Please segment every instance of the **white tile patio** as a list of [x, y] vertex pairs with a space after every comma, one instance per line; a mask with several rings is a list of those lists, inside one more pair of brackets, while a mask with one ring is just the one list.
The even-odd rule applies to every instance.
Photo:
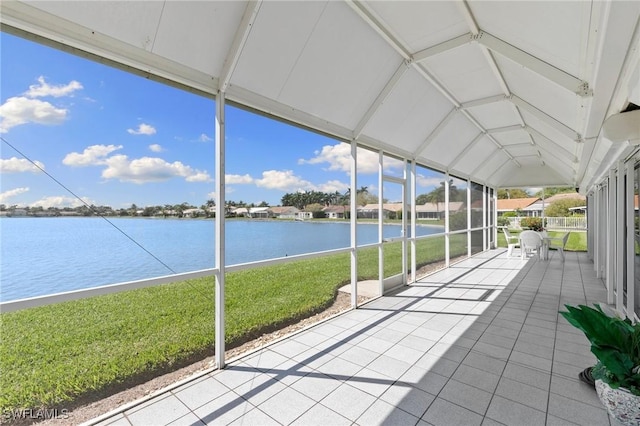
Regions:
[[417, 283], [318, 325], [231, 363], [222, 371], [217, 371], [162, 393], [141, 404], [99, 420], [100, 425], [220, 424], [269, 425], [369, 425], [378, 424], [419, 425], [609, 425], [610, 421], [593, 390], [578, 380], [577, 373], [594, 362], [585, 338], [557, 314], [564, 304], [588, 304], [607, 301], [604, 285], [595, 275], [592, 263], [584, 253], [568, 253], [563, 264], [555, 252], [549, 261], [506, 259], [504, 250], [492, 250], [427, 277]]

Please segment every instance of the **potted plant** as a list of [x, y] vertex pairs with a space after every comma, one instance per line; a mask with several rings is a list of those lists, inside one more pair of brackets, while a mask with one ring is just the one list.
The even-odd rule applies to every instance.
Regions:
[[634, 323], [619, 312], [608, 307], [596, 304], [592, 307], [581, 305], [574, 307], [566, 304], [567, 312], [559, 312], [569, 323], [583, 332], [591, 344], [591, 352], [597, 357], [597, 364], [593, 367], [592, 372], [599, 398], [610, 414], [623, 424], [640, 426], [640, 323]]

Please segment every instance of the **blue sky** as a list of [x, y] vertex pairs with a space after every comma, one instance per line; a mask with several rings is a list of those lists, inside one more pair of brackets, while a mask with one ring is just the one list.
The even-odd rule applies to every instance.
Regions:
[[[0, 32], [2, 70], [0, 80], [0, 135], [77, 195], [90, 204], [123, 207], [188, 203], [199, 206], [214, 196], [214, 101], [16, 37]], [[232, 107], [228, 107], [226, 137], [227, 199], [257, 204], [264, 201], [277, 206], [285, 193], [312, 190], [344, 193], [349, 186], [349, 146], [335, 140]], [[78, 206], [80, 202], [2, 141], [0, 145], [0, 203], [5, 205], [57, 207]], [[377, 195], [377, 154], [359, 150], [358, 187], [366, 186]], [[418, 193], [428, 192], [442, 180], [442, 175], [421, 168]], [[398, 185], [388, 185], [383, 196], [391, 201], [400, 200]], [[386, 174], [401, 175], [401, 166], [389, 160]]]

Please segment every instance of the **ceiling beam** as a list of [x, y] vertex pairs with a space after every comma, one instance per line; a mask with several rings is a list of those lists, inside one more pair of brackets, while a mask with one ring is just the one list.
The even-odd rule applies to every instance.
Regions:
[[539, 147], [548, 149], [563, 157], [572, 163], [576, 163], [578, 161], [577, 157], [569, 151], [557, 143], [553, 141], [544, 135], [534, 128], [528, 125], [526, 125], [524, 130], [528, 132], [534, 140]]
[[96, 31], [91, 31], [81, 25], [59, 17], [21, 1], [5, 1], [1, 3], [0, 30], [65, 52], [131, 73], [158, 82], [212, 98], [217, 93], [218, 79], [204, 72], [197, 71], [181, 63], [162, 59], [157, 55], [147, 50], [141, 49]]
[[472, 40], [472, 36], [471, 32], [466, 34], [462, 35], [446, 41], [431, 47], [424, 49], [413, 54], [412, 57], [415, 62], [419, 62], [431, 57], [470, 43]]
[[472, 149], [475, 145], [485, 134], [483, 132], [479, 132], [474, 139], [471, 142], [467, 144], [463, 150], [449, 163], [448, 170], [451, 169], [455, 168], [455, 165]]
[[544, 156], [543, 160], [553, 169], [553, 171], [569, 182], [573, 185], [575, 185], [576, 172], [574, 168], [570, 166], [565, 165], [565, 163], [559, 160], [559, 158], [555, 157], [553, 153], [547, 156]]
[[[487, 132], [482, 126], [468, 111], [460, 109], [461, 104], [445, 87], [438, 79], [434, 76], [420, 63], [413, 60], [413, 56], [409, 54], [409, 50], [394, 36], [392, 32], [376, 14], [363, 2], [356, 0], [346, 2], [370, 27], [384, 38], [404, 59], [409, 61], [414, 68], [419, 73], [448, 100], [452, 103], [455, 110], [458, 110], [482, 132]], [[486, 136], [500, 149], [520, 168], [520, 165], [510, 154], [504, 151], [502, 145], [494, 138], [490, 135]], [[423, 144], [415, 152], [416, 157], [424, 150], [432, 140], [430, 134]]]
[[290, 123], [301, 127], [301, 128], [313, 130], [345, 142], [351, 141], [353, 133], [351, 129], [322, 119], [301, 110], [295, 109], [290, 106], [235, 85], [231, 84], [226, 92], [227, 105], [233, 105], [263, 115]]
[[476, 41], [487, 48], [504, 56], [522, 66], [531, 70], [553, 82], [580, 96], [592, 96], [593, 94], [589, 87], [589, 83], [578, 78], [502, 40], [484, 31], [480, 31], [476, 37]]
[[[485, 178], [486, 181], [490, 181], [494, 174], [501, 170], [505, 166], [507, 162], [508, 164], [509, 158], [501, 163], [499, 167], [495, 167], [495, 170]], [[476, 175], [484, 168], [491, 166], [490, 162], [484, 161], [472, 172], [472, 175]], [[518, 162], [518, 167], [520, 167], [519, 163]]]
[[487, 129], [487, 133], [490, 134], [494, 134], [508, 132], [513, 131], [524, 130], [524, 126], [520, 125], [513, 125], [509, 126], [506, 126], [497, 128]]
[[354, 130], [354, 139], [357, 139], [361, 134], [364, 128], [380, 106], [391, 92], [409, 68], [410, 64], [409, 60], [403, 60], [403, 61], [381, 91], [357, 125]]
[[346, 1], [346, 4], [351, 7], [354, 11], [393, 48], [403, 57], [403, 59], [412, 61], [410, 53], [387, 27], [382, 24], [380, 20], [373, 11], [362, 2], [358, 0], [352, 0], [350, 1]]
[[547, 124], [576, 142], [582, 141], [582, 136], [577, 132], [539, 109], [513, 94], [510, 98], [511, 102], [535, 116]]
[[219, 80], [219, 91], [226, 92], [232, 76], [243, 50], [262, 3], [262, 0], [248, 2], [240, 22], [236, 31], [234, 39], [229, 49], [223, 66]]
[[502, 101], [509, 100], [509, 96], [503, 95], [497, 95], [461, 103], [460, 109], [467, 109], [479, 106], [481, 106]]
[[416, 157], [427, 148], [435, 139], [447, 125], [455, 116], [458, 111], [458, 108], [452, 108], [449, 112], [439, 123], [427, 137], [425, 140], [418, 148], [415, 152]]
[[555, 162], [559, 163], [560, 167], [555, 167], [556, 171], [565, 170], [570, 170], [573, 172], [571, 177], [575, 178], [575, 163], [573, 163], [560, 156], [557, 155], [557, 152], [550, 150], [546, 148], [541, 145], [536, 146], [545, 153], [544, 160], [552, 163]]

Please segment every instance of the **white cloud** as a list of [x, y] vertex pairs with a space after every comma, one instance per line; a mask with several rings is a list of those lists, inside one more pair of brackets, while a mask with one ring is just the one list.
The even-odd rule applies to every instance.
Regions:
[[159, 153], [164, 151], [164, 149], [161, 145], [157, 144], [151, 144], [150, 146], [149, 144], [149, 149], [153, 152]]
[[316, 164], [329, 163], [329, 170], [338, 171], [350, 172], [351, 156], [351, 148], [349, 144], [344, 143], [340, 143], [335, 145], [324, 145], [321, 151], [314, 151], [315, 157], [308, 160], [302, 159], [298, 160], [298, 164]]
[[57, 108], [48, 102], [24, 97], [10, 97], [4, 104], [0, 105], [0, 117], [2, 120], [0, 123], [0, 133], [6, 133], [10, 128], [31, 122], [46, 125], [55, 125], [63, 123], [67, 117], [68, 110], [63, 108]]
[[74, 152], [67, 154], [63, 160], [63, 164], [74, 167], [79, 167], [106, 164], [106, 159], [104, 158], [112, 152], [123, 148], [123, 145], [114, 146], [116, 145], [95, 145], [87, 147], [82, 153]]
[[15, 196], [29, 191], [29, 187], [19, 187], [21, 188], [17, 188], [0, 193], [0, 202], [3, 203], [7, 201], [10, 198]]
[[216, 196], [216, 192], [214, 191], [207, 193], [208, 200], [209, 199], [214, 199], [215, 201]]
[[316, 190], [327, 193], [332, 193], [337, 191], [343, 194], [350, 186], [346, 183], [341, 182], [337, 180], [332, 180], [325, 183], [316, 186]]
[[65, 207], [70, 207], [72, 208], [81, 206], [85, 204], [85, 203], [89, 205], [95, 204], [96, 203], [87, 197], [81, 197], [82, 201], [74, 197], [62, 196], [49, 196], [41, 199], [31, 204], [32, 208], [33, 207], [41, 206], [45, 208], [52, 207], [64, 208]]
[[314, 185], [312, 183], [294, 175], [292, 170], [269, 170], [262, 173], [262, 179], [255, 179], [256, 186], [271, 189], [276, 189], [289, 192], [293, 191], [313, 189]]
[[156, 133], [156, 129], [152, 126], [148, 124], [142, 123], [138, 126], [137, 130], [131, 129], [127, 129], [127, 132], [134, 135], [152, 135]]
[[13, 157], [9, 159], [0, 159], [0, 173], [16, 173], [29, 172], [36, 173], [40, 171], [38, 168], [44, 169], [45, 167], [43, 163], [39, 161], [35, 160], [34, 162], [39, 167], [37, 167], [26, 159], [18, 159], [17, 157]]
[[416, 183], [418, 187], [439, 187], [441, 184], [441, 182], [444, 182], [445, 178], [444, 176], [438, 177], [434, 176], [430, 177], [426, 177], [423, 175], [417, 174], [417, 176]]
[[204, 172], [195, 170], [197, 171], [184, 178], [188, 182], [211, 182], [212, 180], [211, 176], [205, 171]]
[[[342, 171], [349, 174], [351, 170], [351, 146], [346, 143], [339, 143], [335, 145], [327, 145], [323, 146], [322, 150], [314, 152], [315, 156], [310, 159], [299, 159], [297, 164], [318, 164], [329, 163], [328, 171]], [[358, 172], [368, 174], [378, 172], [378, 153], [368, 150], [359, 148], [357, 153], [358, 165]], [[384, 162], [384, 166], [385, 170], [401, 168], [403, 163], [393, 158], [385, 157]]]
[[102, 177], [106, 179], [117, 179], [123, 182], [131, 182], [139, 184], [150, 182], [158, 182], [165, 181], [174, 177], [184, 177], [187, 182], [210, 182], [212, 179], [206, 171], [196, 170], [178, 161], [169, 163], [160, 158], [147, 157], [131, 160], [125, 155], [115, 155], [108, 158], [103, 162], [108, 166], [102, 173]]
[[204, 133], [203, 133], [199, 136], [198, 140], [201, 142], [206, 142], [213, 141], [213, 139], [206, 134]]
[[[348, 188], [348, 184], [336, 180], [332, 180], [321, 184], [315, 184], [300, 177], [295, 175], [293, 171], [289, 170], [270, 170], [262, 172], [262, 178], [255, 179], [248, 174], [243, 175], [231, 174], [225, 175], [225, 180], [227, 185], [231, 185], [254, 184], [259, 187], [270, 189], [274, 189], [288, 192], [303, 191], [310, 191], [312, 190], [326, 192], [336, 192], [334, 191], [345, 192]], [[227, 192], [231, 192], [229, 186], [227, 186]]]
[[56, 97], [69, 96], [75, 91], [84, 88], [80, 82], [74, 80], [65, 85], [56, 85], [52, 86], [47, 83], [42, 75], [37, 79], [40, 85], [31, 85], [25, 95], [32, 98], [49, 96]]
[[225, 180], [226, 184], [249, 184], [254, 183], [254, 179], [249, 175], [248, 174], [242, 175], [231, 174], [227, 174], [226, 176], [225, 174]]

